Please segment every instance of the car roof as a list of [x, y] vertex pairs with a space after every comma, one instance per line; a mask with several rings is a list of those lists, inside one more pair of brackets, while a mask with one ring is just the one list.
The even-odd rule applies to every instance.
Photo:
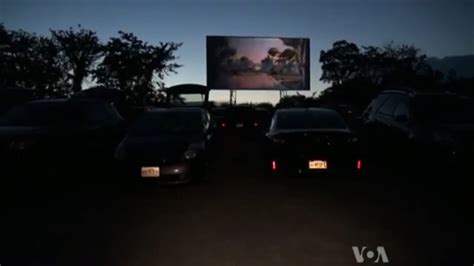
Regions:
[[75, 103], [96, 103], [103, 102], [103, 101], [99, 99], [74, 98], [68, 99], [70, 98], [59, 98], [55, 99], [46, 99], [34, 100], [27, 103], [28, 104], [55, 104], [55, 103], [59, 104], [70, 103], [68, 102]]
[[330, 113], [338, 113], [334, 110], [325, 108], [281, 108], [283, 109], [279, 109], [276, 111], [276, 115], [278, 113], [288, 113], [295, 112], [295, 113], [311, 111], [311, 112]]
[[380, 93], [383, 94], [401, 94], [406, 95], [412, 97], [419, 96], [423, 96], [427, 95], [432, 96], [438, 95], [441, 96], [455, 96], [455, 94], [450, 93], [437, 90], [424, 90], [422, 91], [416, 90], [409, 88], [402, 88], [398, 89], [395, 89], [385, 90]]
[[157, 113], [174, 112], [206, 112], [206, 110], [202, 108], [196, 107], [174, 107], [170, 108], [155, 108], [149, 111], [149, 113]]
[[28, 104], [39, 104], [56, 103], [64, 103], [68, 101], [70, 99], [63, 98], [59, 98], [61, 99], [48, 99], [34, 100], [27, 103]]

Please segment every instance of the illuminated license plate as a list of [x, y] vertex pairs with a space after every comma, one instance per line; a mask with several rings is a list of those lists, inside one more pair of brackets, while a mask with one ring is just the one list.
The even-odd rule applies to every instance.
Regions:
[[145, 178], [155, 178], [160, 176], [160, 168], [158, 167], [141, 167], [141, 176]]
[[321, 160], [310, 160], [309, 163], [309, 169], [327, 169], [327, 161]]
[[243, 123], [237, 123], [236, 126], [236, 128], [243, 128], [244, 124], [243, 126]]

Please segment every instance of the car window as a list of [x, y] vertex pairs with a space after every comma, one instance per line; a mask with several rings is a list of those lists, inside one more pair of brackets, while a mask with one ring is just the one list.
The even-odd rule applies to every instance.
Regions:
[[389, 94], [382, 94], [376, 98], [373, 103], [373, 107], [375, 110], [379, 109], [381, 105], [385, 103], [386, 101], [390, 96]]
[[109, 116], [116, 118], [121, 119], [122, 117], [118, 110], [117, 109], [113, 104], [106, 104], [104, 105], [107, 110]]
[[91, 125], [99, 123], [108, 119], [109, 113], [105, 106], [103, 104], [95, 102], [70, 102], [67, 109], [67, 114], [68, 120], [67, 124], [84, 125]]
[[152, 112], [146, 113], [140, 117], [130, 130], [129, 134], [132, 136], [147, 136], [180, 135], [197, 135], [202, 134], [203, 130], [202, 112], [175, 111], [166, 111], [162, 112]]
[[86, 109], [87, 113], [87, 120], [93, 123], [107, 120], [109, 113], [107, 109], [104, 104], [96, 103], [94, 104], [93, 104], [88, 108]]
[[365, 111], [364, 114], [367, 115], [372, 112], [378, 110], [381, 105], [387, 100], [390, 95], [388, 94], [382, 94], [378, 96], [370, 103], [370, 104]]
[[333, 112], [323, 111], [303, 111], [299, 112], [295, 111], [291, 111], [287, 112], [281, 112], [277, 115], [275, 123], [275, 127], [278, 129], [313, 129], [322, 128], [341, 129], [347, 127], [345, 123], [341, 117], [337, 113]]
[[381, 105], [377, 112], [382, 114], [384, 115], [393, 116], [394, 110], [395, 108], [398, 104], [401, 99], [401, 96], [399, 95], [392, 95]]
[[408, 101], [403, 100], [399, 102], [399, 103], [396, 107], [394, 112], [394, 116], [404, 116], [408, 117], [409, 116], [409, 112]]

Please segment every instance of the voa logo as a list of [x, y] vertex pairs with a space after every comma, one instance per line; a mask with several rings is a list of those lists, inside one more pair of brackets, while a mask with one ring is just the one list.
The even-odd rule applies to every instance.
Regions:
[[352, 248], [357, 263], [371, 262], [374, 263], [389, 263], [389, 260], [386, 252], [383, 246], [378, 246], [375, 250], [371, 250], [365, 246], [360, 247], [354, 246]]

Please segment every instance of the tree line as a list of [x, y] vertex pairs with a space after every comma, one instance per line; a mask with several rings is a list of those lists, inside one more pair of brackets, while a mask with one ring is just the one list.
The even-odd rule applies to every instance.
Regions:
[[474, 79], [470, 78], [455, 79], [456, 74], [446, 75], [434, 69], [427, 63], [427, 56], [419, 49], [412, 45], [397, 45], [390, 43], [380, 47], [372, 46], [361, 46], [344, 40], [334, 42], [330, 49], [321, 51], [319, 60], [322, 72], [320, 80], [329, 86], [319, 94], [308, 97], [301, 95], [288, 96], [280, 101], [279, 106], [312, 106], [346, 104], [352, 105], [355, 109], [362, 110], [367, 106], [371, 99], [385, 89], [410, 88], [415, 90], [450, 91], [473, 97]]
[[364, 46], [360, 47], [354, 43], [343, 40], [334, 43], [331, 49], [325, 51], [321, 51], [319, 60], [322, 66], [322, 74], [320, 80], [331, 85], [320, 94], [321, 100], [332, 100], [346, 102], [357, 105], [364, 106], [368, 104], [368, 101], [384, 89], [392, 88], [409, 87], [418, 90], [437, 90], [441, 89], [441, 82], [444, 76], [441, 72], [434, 70], [426, 63], [427, 56], [421, 53], [421, 50], [412, 45], [396, 45], [392, 43], [387, 44], [381, 47], [371, 46]]
[[[95, 31], [84, 29], [79, 25], [65, 30], [51, 30], [48, 36], [38, 35], [21, 30], [8, 30], [0, 23], [0, 90], [6, 88], [21, 88], [32, 89], [36, 97], [41, 98], [70, 97], [80, 92], [85, 82], [90, 81], [94, 86], [121, 90], [126, 103], [133, 105], [140, 105], [163, 101], [163, 78], [170, 73], [175, 73], [181, 65], [177, 64], [176, 52], [182, 44], [173, 42], [147, 43], [131, 33], [119, 31], [118, 36], [110, 38], [105, 43], [99, 39]], [[473, 96], [474, 79], [455, 79], [456, 74], [444, 76], [441, 72], [433, 70], [426, 61], [427, 56], [413, 45], [396, 45], [392, 43], [379, 47], [373, 46], [362, 46], [344, 40], [335, 42], [330, 49], [321, 51], [319, 59], [322, 71], [320, 80], [329, 86], [318, 95], [310, 97], [299, 95], [282, 99], [281, 106], [300, 105], [320, 105], [324, 103], [344, 103], [363, 109], [374, 96], [385, 88], [409, 87], [420, 90], [449, 90]], [[220, 59], [233, 55], [237, 52], [233, 48], [220, 52]], [[226, 47], [225, 43], [220, 46]]]
[[99, 40], [97, 33], [91, 30], [83, 29], [80, 25], [64, 30], [50, 30], [49, 36], [41, 36], [21, 30], [7, 30], [4, 25], [0, 23], [0, 88], [25, 88], [33, 90], [36, 97], [43, 98], [69, 97], [81, 91], [86, 81], [92, 81], [96, 86], [120, 90], [128, 103], [135, 105], [141, 105], [148, 101], [153, 101], [163, 97], [159, 89], [164, 87], [163, 80], [164, 76], [175, 72], [181, 66], [175, 62], [177, 58], [175, 54], [182, 43], [162, 42], [156, 45], [145, 42], [133, 34], [119, 31], [117, 37], [112, 37], [106, 43]]

